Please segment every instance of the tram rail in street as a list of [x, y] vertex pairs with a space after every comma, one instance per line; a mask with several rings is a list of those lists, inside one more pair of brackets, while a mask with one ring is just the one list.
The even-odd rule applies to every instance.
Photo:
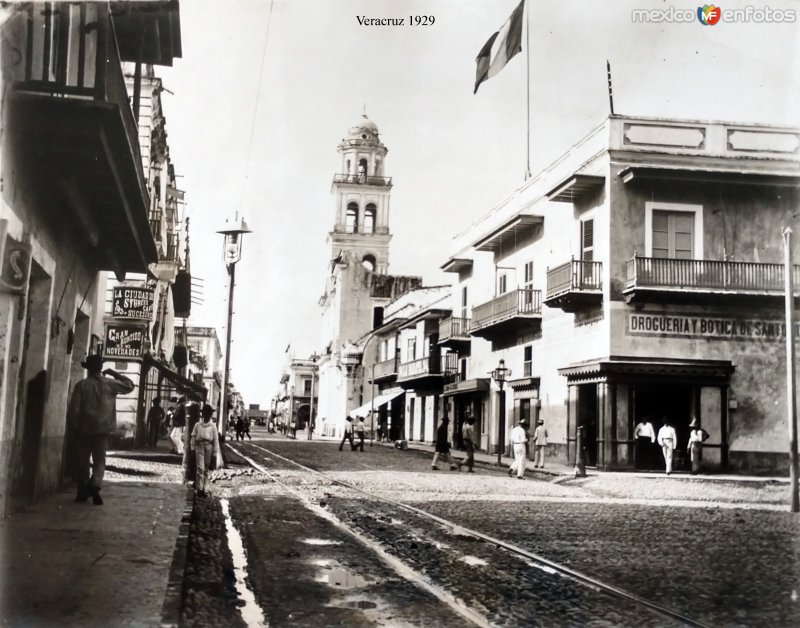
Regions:
[[[267, 459], [278, 460], [291, 465], [307, 473], [313, 473], [325, 479], [328, 483], [341, 487], [382, 503], [431, 521], [462, 536], [472, 538], [525, 562], [533, 569], [553, 577], [565, 578], [580, 586], [610, 598], [647, 611], [662, 619], [672, 621], [684, 626], [703, 627], [707, 625], [680, 612], [660, 605], [616, 586], [530, 551], [525, 548], [436, 515], [412, 505], [393, 500], [334, 477], [330, 474], [298, 462], [258, 444], [248, 443], [247, 447], [258, 451]], [[403, 575], [421, 585], [462, 615], [477, 625], [492, 625], [489, 621], [479, 613], [466, 607], [446, 591], [403, 563], [402, 559], [382, 549], [375, 541], [352, 529], [323, 507], [312, 502], [306, 494], [258, 462], [245, 452], [245, 447], [228, 443], [228, 447], [254, 468], [268, 476], [279, 485], [301, 498], [318, 512], [346, 529], [372, 550], [377, 552]]]

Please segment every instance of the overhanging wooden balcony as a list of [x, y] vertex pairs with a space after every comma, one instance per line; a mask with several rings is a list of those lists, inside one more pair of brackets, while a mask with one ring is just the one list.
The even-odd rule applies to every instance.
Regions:
[[534, 324], [541, 321], [541, 311], [542, 299], [540, 290], [526, 289], [516, 289], [495, 298], [473, 308], [469, 333], [474, 336], [492, 340], [508, 334], [517, 333], [526, 329], [534, 330]]
[[547, 290], [544, 302], [548, 307], [559, 308], [566, 312], [574, 312], [599, 305], [603, 300], [602, 285], [602, 263], [594, 261], [572, 260], [547, 271]]
[[395, 357], [388, 360], [382, 361], [375, 364], [372, 376], [374, 383], [381, 383], [394, 381], [397, 376], [398, 366], [398, 359]]
[[469, 346], [471, 342], [471, 338], [469, 331], [471, 323], [471, 319], [467, 318], [453, 317], [446, 317], [439, 322], [439, 334], [438, 345], [458, 350], [461, 353], [469, 352]]
[[433, 354], [424, 358], [398, 364], [397, 383], [405, 389], [418, 389], [433, 390], [442, 388], [445, 375], [449, 369], [455, 368], [456, 354], [447, 354], [443, 356]]
[[113, 23], [106, 3], [59, 3], [55, 10], [52, 4], [34, 3], [20, 6], [2, 27], [3, 50], [14, 50], [15, 61], [4, 65], [4, 76], [8, 89], [8, 147], [18, 170], [31, 182], [36, 182], [38, 200], [42, 207], [63, 208], [67, 211], [51, 210], [47, 217], [55, 230], [77, 227], [87, 240], [89, 253], [100, 270], [146, 272], [149, 263], [157, 260], [157, 252], [148, 217], [149, 200], [139, 149], [138, 130], [129, 101]]
[[[692, 260], [635, 256], [627, 262], [626, 284], [623, 293], [628, 301], [655, 301], [695, 303], [721, 298], [758, 299], [772, 299], [784, 297], [784, 264], [709, 260]], [[793, 285], [800, 290], [800, 265], [793, 265]]]

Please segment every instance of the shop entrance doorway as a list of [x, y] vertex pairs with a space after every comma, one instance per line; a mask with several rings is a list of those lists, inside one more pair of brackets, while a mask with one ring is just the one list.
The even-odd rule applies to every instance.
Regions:
[[[646, 417], [650, 420], [657, 435], [667, 416], [676, 432], [677, 440], [673, 457], [673, 470], [682, 470], [686, 468], [686, 449], [692, 412], [692, 386], [683, 384], [637, 384], [634, 388], [634, 425]], [[649, 457], [637, 463], [637, 467], [646, 470], [665, 470], [665, 464], [660, 446], [656, 443]]]
[[597, 384], [584, 384], [577, 387], [577, 427], [583, 426], [583, 436], [584, 440], [583, 445], [586, 454], [585, 465], [591, 467], [596, 467], [597, 463]]

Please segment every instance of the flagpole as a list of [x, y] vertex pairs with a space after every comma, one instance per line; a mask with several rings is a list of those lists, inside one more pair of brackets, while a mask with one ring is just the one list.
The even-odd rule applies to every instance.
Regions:
[[530, 55], [530, 21], [529, 17], [530, 7], [530, 2], [527, 2], [525, 8], [526, 30], [526, 92], [527, 100], [526, 123], [527, 131], [526, 136], [526, 168], [525, 181], [531, 177], [530, 156], [530, 143], [531, 127], [530, 120], [531, 116], [530, 109]]

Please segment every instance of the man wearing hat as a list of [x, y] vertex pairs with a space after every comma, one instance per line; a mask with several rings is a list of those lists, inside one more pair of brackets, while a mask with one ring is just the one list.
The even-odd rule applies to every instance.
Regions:
[[[135, 387], [131, 380], [112, 369], [102, 370], [103, 358], [99, 355], [89, 355], [81, 365], [89, 372], [86, 379], [78, 382], [74, 387], [68, 410], [68, 425], [77, 432], [77, 492], [76, 501], [84, 501], [91, 495], [94, 505], [103, 505], [103, 500], [99, 495], [104, 475], [109, 436], [117, 430], [116, 415], [116, 395], [131, 393]], [[90, 456], [92, 461], [92, 474], [89, 478], [89, 462]]]
[[691, 431], [690, 431], [687, 450], [690, 454], [691, 462], [691, 474], [694, 475], [701, 471], [702, 454], [702, 442], [709, 438], [709, 434], [700, 427], [696, 417], [693, 416], [689, 426]]
[[513, 476], [514, 472], [516, 471], [518, 479], [524, 479], [524, 475], [526, 463], [526, 447], [528, 440], [526, 428], [527, 428], [527, 422], [524, 418], [519, 420], [518, 424], [511, 430], [510, 438], [514, 455], [514, 461], [510, 466], [508, 471], [509, 476]]
[[535, 448], [534, 461], [534, 468], [544, 468], [545, 458], [545, 450], [547, 443], [547, 437], [548, 435], [542, 419], [537, 419], [537, 426], [534, 432], [533, 443]]

